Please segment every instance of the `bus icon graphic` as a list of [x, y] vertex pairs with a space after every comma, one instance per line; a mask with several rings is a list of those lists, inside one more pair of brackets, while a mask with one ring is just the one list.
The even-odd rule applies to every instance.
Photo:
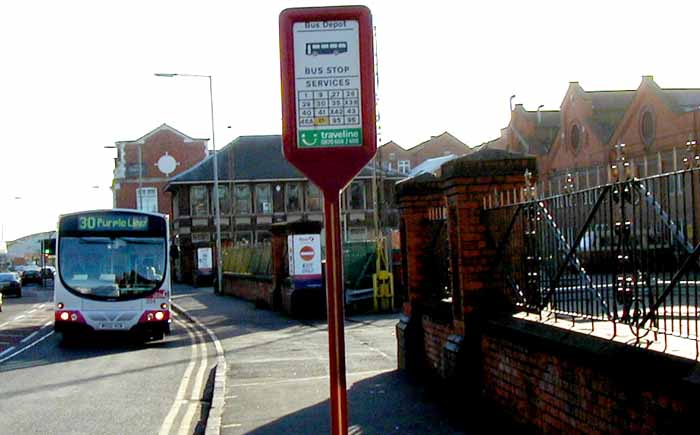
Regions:
[[346, 53], [348, 50], [348, 46], [347, 42], [342, 41], [338, 42], [322, 42], [306, 43], [306, 55], [316, 56], [317, 55], [321, 55], [332, 54], [336, 55], [342, 53]]

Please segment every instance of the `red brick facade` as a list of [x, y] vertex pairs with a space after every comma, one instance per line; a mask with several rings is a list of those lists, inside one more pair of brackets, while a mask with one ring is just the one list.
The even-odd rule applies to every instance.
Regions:
[[578, 82], [571, 82], [558, 111], [528, 111], [518, 103], [512, 111], [509, 125], [501, 131], [501, 137], [484, 145], [483, 147], [536, 154], [541, 181], [551, 181], [553, 193], [558, 193], [557, 184], [569, 172], [577, 179], [578, 186], [583, 188], [608, 182], [608, 169], [615, 158], [615, 145], [625, 143], [625, 156], [634, 163], [635, 174], [642, 176], [668, 172], [681, 167], [686, 141], [697, 140], [700, 126], [700, 89], [663, 89], [649, 76], [644, 76], [637, 90], [605, 91], [585, 91]]
[[[132, 141], [116, 141], [117, 155], [113, 180], [114, 208], [137, 209], [137, 188], [155, 187], [157, 191], [157, 200], [158, 212], [172, 216], [172, 203], [169, 192], [164, 191], [165, 184], [174, 176], [183, 172], [204, 159], [207, 154], [207, 145], [208, 139], [194, 139], [164, 124], [139, 139]], [[159, 160], [165, 155], [173, 157], [176, 165], [171, 172], [166, 173], [162, 172], [158, 165]], [[142, 165], [139, 171], [139, 161]], [[160, 165], [167, 170], [167, 166]]]

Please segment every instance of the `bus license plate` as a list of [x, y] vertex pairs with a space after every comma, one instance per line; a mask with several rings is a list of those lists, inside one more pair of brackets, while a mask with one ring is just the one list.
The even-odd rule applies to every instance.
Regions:
[[126, 325], [124, 323], [118, 322], [103, 322], [99, 324], [99, 329], [106, 330], [122, 330], [126, 329]]

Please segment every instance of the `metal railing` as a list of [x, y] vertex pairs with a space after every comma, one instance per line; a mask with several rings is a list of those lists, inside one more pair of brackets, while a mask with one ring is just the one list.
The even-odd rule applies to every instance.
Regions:
[[484, 208], [491, 235], [497, 247], [498, 263], [497, 270], [514, 305], [520, 310], [539, 313], [547, 312], [593, 320], [610, 321], [629, 325], [638, 338], [650, 332], [700, 340], [700, 169], [696, 168], [640, 179], [632, 179], [574, 192], [573, 185], [569, 186], [570, 193], [491, 208]]

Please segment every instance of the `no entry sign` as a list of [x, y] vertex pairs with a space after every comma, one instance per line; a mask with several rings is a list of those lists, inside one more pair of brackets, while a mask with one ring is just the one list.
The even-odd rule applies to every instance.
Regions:
[[[344, 311], [342, 253], [339, 206], [340, 192], [376, 153], [376, 129], [374, 79], [373, 30], [369, 8], [361, 6], [341, 7], [287, 9], [280, 14], [280, 44], [283, 126], [283, 149], [285, 157], [321, 189], [324, 196], [324, 206], [326, 241], [326, 283], [328, 318], [329, 344], [331, 434], [348, 434], [344, 341]], [[316, 251], [302, 248], [301, 257], [313, 258]]]

